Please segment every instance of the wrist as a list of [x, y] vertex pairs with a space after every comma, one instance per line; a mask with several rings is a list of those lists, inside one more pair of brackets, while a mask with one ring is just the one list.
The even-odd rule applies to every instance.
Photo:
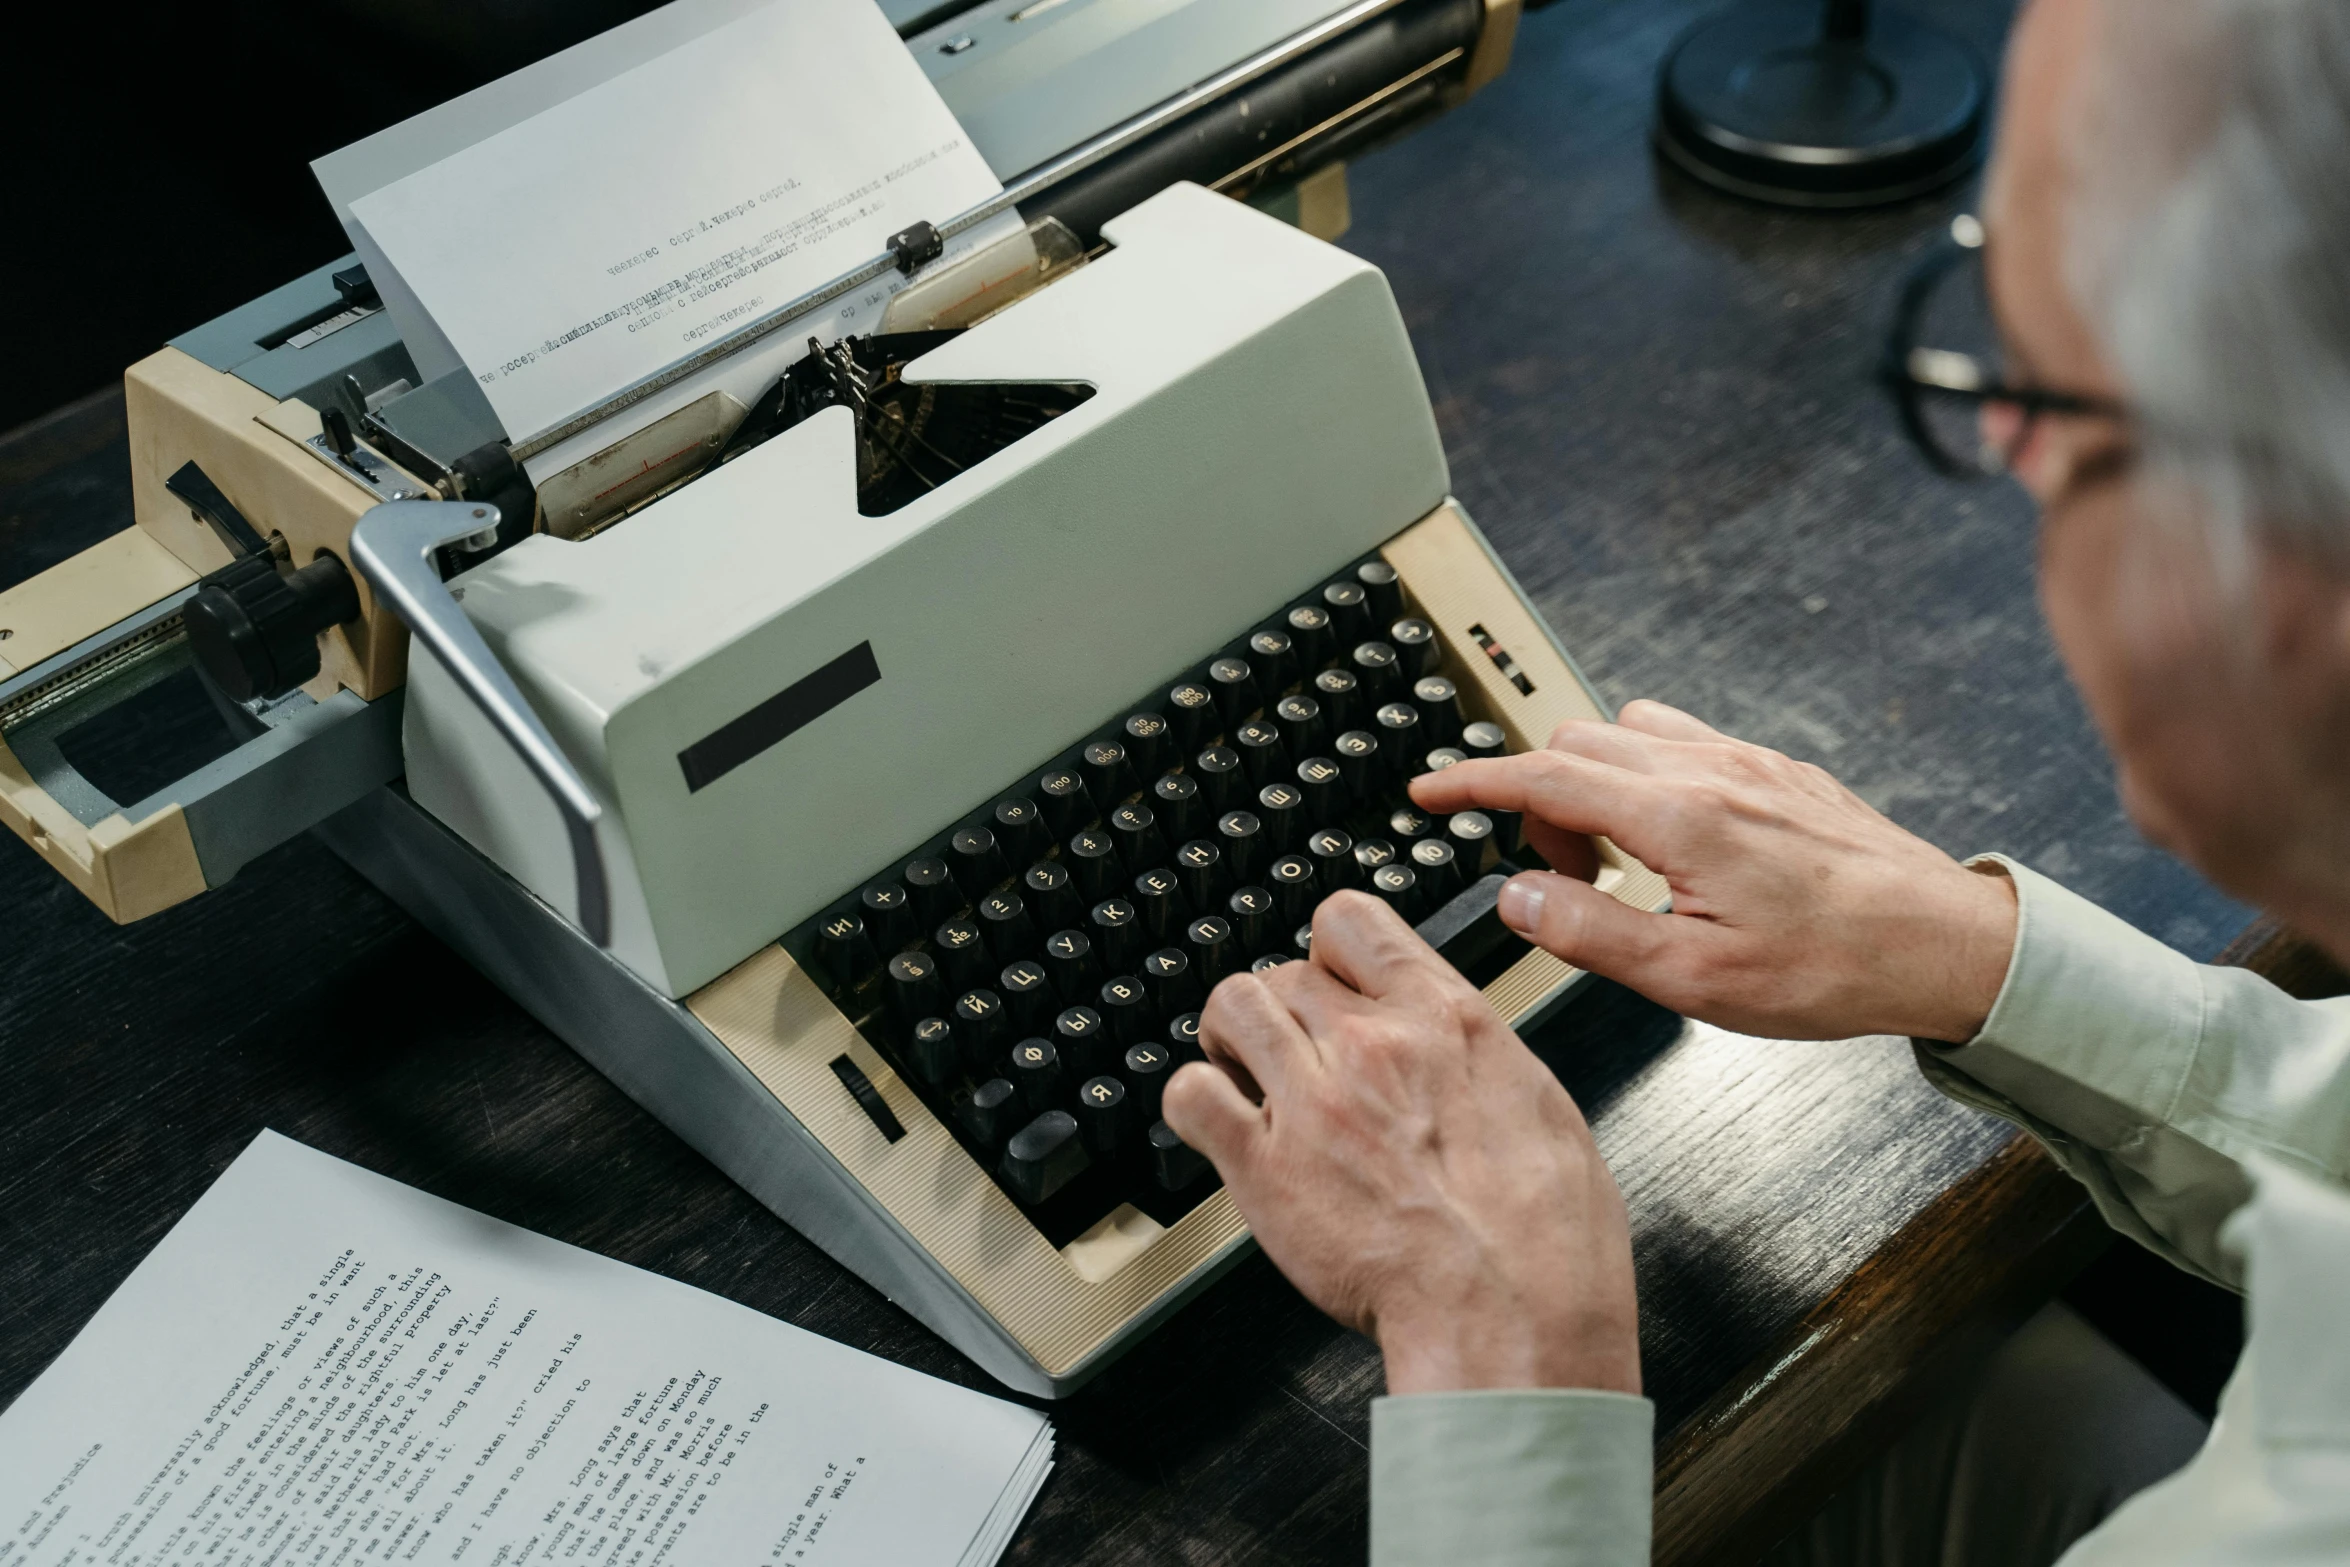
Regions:
[[1916, 1036], [1961, 1045], [1981, 1033], [2002, 991], [2013, 956], [2019, 923], [2019, 906], [2013, 882], [1999, 861], [1986, 861], [1966, 866], [1963, 896], [1949, 928], [1944, 987], [1924, 1026], [1911, 1030]]
[[1640, 1394], [1641, 1388], [1636, 1316], [1594, 1312], [1578, 1320], [1554, 1321], [1515, 1316], [1486, 1319], [1443, 1312], [1428, 1320], [1382, 1318], [1376, 1330], [1390, 1394], [1525, 1388], [1582, 1388]]

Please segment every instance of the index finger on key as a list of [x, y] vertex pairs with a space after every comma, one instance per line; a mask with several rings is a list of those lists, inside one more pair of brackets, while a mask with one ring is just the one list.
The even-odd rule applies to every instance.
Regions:
[[1199, 1044], [1209, 1058], [1227, 1060], [1243, 1069], [1269, 1097], [1277, 1097], [1319, 1059], [1318, 1047], [1289, 1008], [1255, 974], [1237, 974], [1224, 979], [1211, 993], [1200, 1015]]
[[1648, 860], [1668, 798], [1669, 780], [1566, 752], [1544, 749], [1498, 758], [1469, 760], [1411, 779], [1410, 794], [1421, 809], [1441, 814], [1482, 808], [1520, 812], [1567, 831], [1612, 838], [1641, 860]]
[[1374, 999], [1383, 999], [1401, 990], [1437, 984], [1456, 974], [1408, 924], [1384, 902], [1360, 891], [1341, 891], [1323, 900], [1313, 913], [1312, 965], [1329, 973], [1350, 990]]

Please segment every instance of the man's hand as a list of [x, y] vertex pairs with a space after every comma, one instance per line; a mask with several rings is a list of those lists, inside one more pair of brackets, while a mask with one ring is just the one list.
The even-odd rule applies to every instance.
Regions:
[[[1724, 736], [1679, 710], [1645, 700], [1627, 705], [1616, 725], [1576, 721], [1560, 727], [1547, 750], [1462, 764], [1413, 780], [1414, 801], [1434, 813], [1480, 808], [1523, 811], [1528, 841], [1549, 863], [1582, 876], [1528, 872], [1504, 886], [1499, 913], [1512, 928], [1566, 961], [1621, 982], [1678, 1012], [1739, 1031], [1783, 1038], [1835, 1038], [1883, 1032], [1961, 1043], [1979, 1031], [1998, 995], [2013, 948], [2017, 917], [2013, 888], [2004, 875], [1976, 874], [1884, 818], [1820, 769]], [[1592, 835], [1606, 836], [1668, 880], [1673, 913], [1635, 911], [1588, 886]]]
[[1163, 1112], [1170, 1127], [1214, 1162], [1265, 1252], [1316, 1306], [1380, 1342], [1391, 1392], [1550, 1386], [1639, 1391], [1636, 1302], [1623, 1202], [1573, 1101], [1472, 987], [1377, 899], [1349, 891], [1326, 900], [1315, 913], [1311, 960], [1223, 980], [1200, 1018], [1206, 1062], [1184, 1066], [1166, 1086]]

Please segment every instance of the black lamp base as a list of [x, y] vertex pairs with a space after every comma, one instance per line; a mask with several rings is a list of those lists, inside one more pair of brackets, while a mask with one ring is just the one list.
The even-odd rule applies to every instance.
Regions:
[[1981, 159], [1989, 94], [1987, 72], [1970, 49], [1947, 34], [1894, 13], [1870, 18], [1858, 3], [1817, 0], [1750, 0], [1693, 27], [1673, 45], [1660, 75], [1656, 140], [1663, 153], [1686, 172], [1720, 189], [1762, 201], [1811, 208], [1860, 207], [1897, 201], [1935, 190], [1969, 173]]

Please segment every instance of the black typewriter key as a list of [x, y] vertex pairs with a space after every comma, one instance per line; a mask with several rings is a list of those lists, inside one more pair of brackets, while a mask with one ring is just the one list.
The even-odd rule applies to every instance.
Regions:
[[1223, 882], [1223, 853], [1218, 844], [1204, 839], [1193, 839], [1183, 843], [1175, 852], [1175, 869], [1187, 903], [1194, 908], [1210, 906], [1221, 893]]
[[951, 1081], [962, 1069], [959, 1046], [952, 1023], [944, 1017], [930, 1016], [918, 1020], [909, 1031], [907, 1053], [908, 1063], [916, 1077], [924, 1084], [935, 1089]]
[[1057, 994], [1065, 1000], [1077, 1000], [1092, 993], [1103, 977], [1093, 941], [1085, 931], [1072, 928], [1056, 932], [1045, 940], [1043, 964]]
[[1309, 756], [1299, 762], [1295, 770], [1298, 788], [1303, 797], [1302, 809], [1310, 822], [1329, 822], [1342, 813], [1349, 802], [1340, 764], [1329, 756]]
[[1167, 1045], [1154, 1041], [1136, 1043], [1125, 1052], [1120, 1075], [1126, 1084], [1137, 1122], [1146, 1123], [1159, 1117], [1165, 1081], [1175, 1066], [1172, 1052]]
[[1219, 917], [1205, 916], [1194, 921], [1186, 928], [1186, 945], [1189, 951], [1193, 971], [1203, 989], [1209, 989], [1238, 966], [1239, 958], [1230, 923]]
[[1011, 868], [992, 830], [983, 826], [969, 826], [956, 831], [950, 840], [949, 863], [956, 882], [969, 904], [975, 906], [981, 898], [1011, 876]]
[[893, 882], [881, 882], [866, 887], [860, 895], [860, 905], [868, 933], [878, 950], [886, 956], [902, 950], [917, 940], [920, 927], [915, 923], [911, 896], [903, 885]]
[[1043, 773], [1038, 780], [1036, 795], [1047, 829], [1056, 840], [1064, 840], [1097, 820], [1098, 813], [1088, 795], [1083, 777], [1074, 769], [1056, 768]]
[[1153, 712], [1131, 714], [1122, 725], [1122, 742], [1126, 748], [1130, 765], [1137, 780], [1151, 779], [1163, 771], [1170, 761], [1171, 726], [1163, 715]]
[[1110, 814], [1107, 823], [1110, 836], [1118, 851], [1118, 856], [1129, 876], [1154, 868], [1167, 866], [1171, 858], [1171, 851], [1158, 827], [1156, 816], [1149, 806], [1134, 801], [1119, 807]]
[[1199, 1039], [1200, 1017], [1195, 1010], [1177, 1016], [1170, 1021], [1167, 1030], [1167, 1038], [1178, 1062], [1201, 1059], [1204, 1054]]
[[1420, 709], [1423, 734], [1437, 744], [1455, 745], [1460, 737], [1463, 724], [1458, 705], [1458, 688], [1450, 679], [1440, 675], [1428, 675], [1415, 682], [1412, 691], [1412, 702]]
[[1281, 731], [1289, 754], [1300, 757], [1319, 753], [1324, 747], [1328, 731], [1320, 701], [1314, 696], [1301, 692], [1286, 696], [1275, 704], [1274, 718]]
[[1091, 1165], [1075, 1118], [1065, 1111], [1054, 1108], [1036, 1117], [1009, 1139], [999, 1169], [1004, 1181], [1018, 1200], [1032, 1206], [1044, 1203]]
[[1354, 578], [1365, 587], [1368, 598], [1368, 606], [1376, 623], [1385, 624], [1402, 616], [1404, 612], [1403, 590], [1396, 569], [1381, 558], [1361, 562], [1355, 569]]
[[1005, 1003], [996, 991], [975, 987], [958, 997], [952, 1014], [956, 1032], [960, 1039], [964, 1065], [976, 1075], [986, 1075], [997, 1067], [999, 1054], [1003, 1048], [1007, 1019]]
[[1211, 746], [1198, 753], [1190, 771], [1198, 782], [1208, 811], [1222, 813], [1246, 799], [1250, 789], [1239, 753], [1228, 746]]
[[933, 932], [932, 940], [946, 983], [955, 988], [967, 988], [984, 983], [991, 966], [981, 929], [975, 921], [963, 917], [945, 922]]
[[1415, 922], [1419, 916], [1419, 890], [1417, 873], [1411, 865], [1399, 861], [1381, 867], [1372, 875], [1371, 889], [1408, 922]]
[[1052, 1107], [1060, 1097], [1064, 1074], [1059, 1051], [1050, 1040], [1040, 1037], [1022, 1039], [1010, 1051], [1010, 1071], [1022, 1106], [1031, 1116]]
[[1008, 863], [1013, 867], [1025, 866], [1041, 858], [1051, 846], [1041, 809], [1035, 801], [1023, 797], [998, 801], [992, 812], [992, 828]]
[[1180, 1192], [1204, 1178], [1211, 1168], [1209, 1161], [1183, 1141], [1162, 1120], [1153, 1123], [1145, 1136], [1150, 1153], [1154, 1180], [1161, 1189], [1170, 1193]]
[[1208, 665], [1209, 686], [1215, 694], [1217, 707], [1227, 729], [1253, 716], [1263, 706], [1263, 698], [1253, 669], [1246, 658], [1224, 656]]
[[1317, 674], [1313, 682], [1315, 698], [1322, 704], [1326, 726], [1334, 732], [1355, 727], [1362, 696], [1359, 679], [1350, 668], [1328, 668]]
[[1168, 947], [1147, 955], [1142, 965], [1142, 975], [1153, 1007], [1162, 1014], [1176, 1013], [1198, 1006], [1204, 999], [1193, 975], [1190, 956], [1178, 947]]
[[1287, 690], [1299, 680], [1294, 641], [1287, 631], [1270, 627], [1253, 632], [1248, 641], [1248, 657], [1257, 674], [1261, 690], [1268, 695]]
[[[1266, 849], [1275, 854], [1285, 852], [1294, 847], [1311, 825], [1304, 810], [1305, 794], [1298, 784], [1276, 780], [1259, 789], [1255, 813], [1261, 824], [1261, 839]], [[1255, 874], [1255, 867], [1244, 873], [1235, 861], [1235, 877], [1244, 879]]]
[[819, 922], [815, 951], [817, 978], [827, 995], [838, 995], [854, 988], [882, 966], [882, 957], [870, 938], [862, 915], [853, 909], [835, 912]]
[[1039, 928], [1048, 930], [1068, 927], [1082, 920], [1087, 905], [1074, 889], [1070, 870], [1060, 862], [1041, 859], [1024, 873], [1020, 884], [1032, 918]]
[[1383, 757], [1391, 759], [1389, 770], [1393, 771], [1393, 762], [1424, 754], [1426, 748], [1421, 737], [1421, 714], [1415, 705], [1405, 702], [1389, 702], [1380, 706], [1374, 714]]
[[1148, 949], [1143, 939], [1138, 912], [1131, 902], [1122, 898], [1111, 898], [1098, 903], [1090, 910], [1089, 920], [1096, 948], [1102, 961], [1111, 972], [1130, 972]]
[[1466, 759], [1465, 753], [1456, 747], [1438, 747], [1427, 752], [1423, 760], [1425, 772], [1437, 772]]
[[1367, 839], [1354, 844], [1353, 857], [1357, 867], [1358, 886], [1373, 891], [1372, 882], [1378, 870], [1396, 861], [1398, 856], [1393, 844], [1381, 839]]
[[979, 921], [990, 955], [998, 965], [1012, 961], [1036, 950], [1039, 936], [1023, 899], [1015, 893], [1003, 889], [981, 899], [976, 907]]
[[1291, 937], [1290, 948], [1295, 960], [1303, 961], [1310, 957], [1313, 933], [1311, 923], [1307, 922], [1299, 926]]
[[1172, 939], [1189, 916], [1189, 907], [1176, 872], [1168, 866], [1158, 866], [1140, 873], [1133, 881], [1130, 900], [1138, 912], [1141, 929], [1149, 943], [1160, 944]]
[[1119, 1050], [1140, 1041], [1147, 1035], [1151, 1009], [1147, 987], [1139, 974], [1112, 976], [1098, 991], [1098, 1011], [1105, 1022], [1110, 1040]]
[[1382, 742], [1377, 734], [1363, 730], [1349, 730], [1334, 738], [1332, 749], [1345, 771], [1345, 781], [1350, 798], [1359, 801], [1371, 795], [1386, 776], [1386, 761]]
[[1394, 838], [1401, 840], [1417, 839], [1426, 836], [1436, 829], [1435, 819], [1412, 805], [1405, 805], [1392, 812], [1386, 823]]
[[1464, 726], [1459, 747], [1470, 758], [1494, 758], [1506, 755], [1506, 736], [1499, 725], [1488, 721], [1482, 721]]
[[965, 906], [962, 894], [956, 886], [946, 860], [934, 857], [913, 859], [904, 869], [901, 879], [911, 894], [914, 916], [919, 928], [928, 929], [954, 916]]
[[1229, 918], [1237, 941], [1244, 952], [1255, 954], [1265, 949], [1275, 937], [1277, 921], [1277, 898], [1268, 887], [1251, 885], [1238, 888], [1228, 897]]
[[902, 952], [890, 960], [886, 967], [890, 1010], [902, 1029], [910, 1029], [917, 1020], [942, 1012], [946, 1005], [946, 991], [940, 975], [940, 965], [931, 954], [920, 952]]
[[1433, 627], [1423, 619], [1405, 617], [1394, 621], [1388, 628], [1385, 640], [1396, 650], [1406, 678], [1414, 680], [1435, 675], [1442, 663], [1442, 649]]
[[1359, 643], [1352, 650], [1348, 663], [1360, 682], [1365, 698], [1374, 703], [1382, 703], [1393, 699], [1407, 689], [1395, 649], [1384, 641], [1371, 640]]
[[1068, 1008], [1056, 1016], [1054, 1028], [1056, 1046], [1067, 1069], [1074, 1075], [1092, 1075], [1106, 1047], [1107, 1026], [1100, 1013], [1090, 1006], [1080, 1005]]
[[1322, 589], [1321, 599], [1331, 618], [1331, 629], [1339, 647], [1349, 648], [1372, 635], [1376, 624], [1370, 612], [1368, 590], [1360, 582], [1342, 580], [1329, 583]]
[[1125, 1146], [1130, 1108], [1126, 1085], [1117, 1076], [1097, 1075], [1081, 1084], [1076, 1096], [1077, 1116], [1085, 1144], [1094, 1157], [1103, 1160], [1114, 1156]]
[[1017, 1123], [1021, 1110], [1018, 1092], [1008, 1079], [996, 1075], [981, 1083], [968, 1095], [960, 1098], [956, 1105], [957, 1115], [969, 1136], [983, 1148], [992, 1151], [1002, 1145]]
[[997, 977], [996, 990], [1004, 999], [1013, 1026], [1027, 1033], [1035, 1033], [1049, 1028], [1060, 1004], [1045, 968], [1035, 959], [1024, 959], [1005, 966]]
[[1066, 845], [1062, 863], [1068, 871], [1081, 899], [1097, 899], [1110, 893], [1121, 879], [1116, 843], [1106, 830], [1086, 829], [1072, 836]]
[[1216, 729], [1218, 719], [1212, 692], [1204, 684], [1186, 681], [1170, 689], [1165, 699], [1164, 709], [1170, 728], [1171, 755], [1181, 756], [1192, 754]]
[[1419, 876], [1427, 902], [1427, 912], [1432, 913], [1462, 889], [1463, 883], [1458, 853], [1453, 844], [1442, 838], [1429, 837], [1415, 840], [1410, 845], [1407, 857]]
[[1244, 773], [1251, 784], [1260, 786], [1277, 778], [1285, 769], [1285, 757], [1281, 734], [1277, 725], [1259, 720], [1239, 724], [1231, 733], [1232, 744], [1242, 759]]
[[1253, 974], [1263, 974], [1281, 966], [1299, 960], [1287, 953], [1275, 951], [1264, 954], [1254, 959], [1249, 966], [1249, 971]]
[[1148, 799], [1167, 841], [1178, 844], [1197, 835], [1206, 819], [1199, 783], [1185, 773], [1169, 772], [1157, 778]]
[[1486, 846], [1495, 836], [1495, 827], [1492, 817], [1483, 812], [1469, 811], [1455, 814], [1449, 818], [1446, 827], [1446, 836], [1455, 848], [1464, 876], [1473, 877], [1482, 873]]
[[1268, 871], [1268, 880], [1275, 894], [1280, 918], [1292, 924], [1307, 918], [1319, 898], [1316, 881], [1314, 861], [1302, 855], [1287, 855], [1273, 862]]
[[1330, 612], [1318, 604], [1295, 606], [1284, 617], [1292, 639], [1294, 655], [1302, 672], [1318, 671], [1333, 661], [1338, 646], [1332, 631]]
[[1120, 741], [1100, 740], [1087, 744], [1081, 752], [1081, 768], [1088, 792], [1098, 809], [1108, 813], [1135, 791], [1137, 786], [1126, 748]]
[[1245, 882], [1253, 879], [1264, 861], [1272, 856], [1259, 817], [1249, 810], [1227, 812], [1217, 823], [1217, 840], [1223, 852], [1224, 872], [1228, 882]]
[[1346, 832], [1333, 828], [1323, 828], [1309, 835], [1304, 852], [1316, 867], [1314, 882], [1321, 896], [1361, 886], [1362, 874], [1354, 858], [1354, 841]]

